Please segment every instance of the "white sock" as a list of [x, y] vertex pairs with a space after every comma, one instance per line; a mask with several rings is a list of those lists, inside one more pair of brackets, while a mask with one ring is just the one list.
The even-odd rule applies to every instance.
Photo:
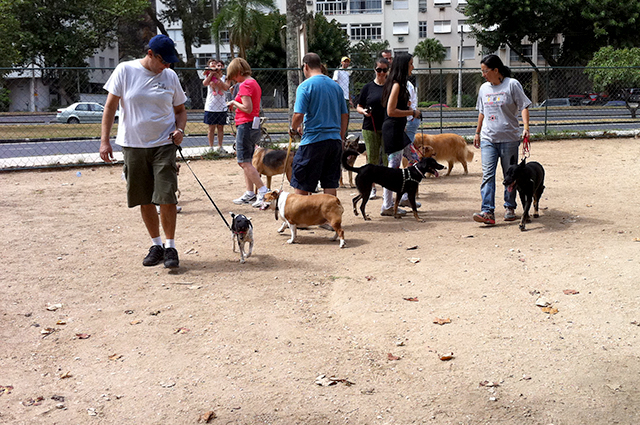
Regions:
[[173, 239], [167, 239], [165, 243], [165, 248], [174, 248], [175, 250], [175, 240]]
[[162, 240], [160, 236], [153, 238], [152, 239], [152, 244], [154, 245], [158, 245], [162, 246]]
[[258, 193], [264, 195], [268, 190], [269, 189], [265, 186], [267, 185], [263, 185], [262, 187], [258, 189]]
[[255, 192], [251, 191], [246, 191], [246, 193], [245, 191], [246, 195], [250, 196], [254, 196], [255, 194]]

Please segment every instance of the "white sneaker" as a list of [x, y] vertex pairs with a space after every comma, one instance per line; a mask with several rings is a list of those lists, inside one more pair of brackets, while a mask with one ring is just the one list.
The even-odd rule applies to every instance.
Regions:
[[239, 205], [244, 204], [248, 204], [256, 200], [256, 196], [255, 194], [251, 195], [247, 194], [247, 192], [245, 192], [241, 197], [233, 200], [232, 202]]
[[[381, 211], [381, 216], [393, 216], [393, 207]], [[399, 208], [397, 210], [397, 214], [401, 215], [405, 215], [407, 214], [406, 210]]]
[[373, 187], [370, 193], [369, 199], [371, 200], [376, 199], [376, 189], [377, 188]]
[[[399, 204], [400, 206], [407, 207], [411, 207], [409, 200], [408, 199], [402, 199]], [[416, 201], [416, 207], [418, 210], [421, 206], [421, 203], [418, 201]]]
[[266, 194], [266, 192], [264, 193], [258, 193], [257, 198], [257, 199], [252, 205], [252, 207], [256, 208], [260, 208], [262, 206], [265, 194]]

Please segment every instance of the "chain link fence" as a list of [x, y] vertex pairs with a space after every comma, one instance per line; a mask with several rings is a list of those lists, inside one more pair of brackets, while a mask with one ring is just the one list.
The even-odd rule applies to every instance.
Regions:
[[[112, 72], [111, 68], [16, 68], [0, 70], [0, 149], [0, 170], [68, 166], [102, 163], [98, 154], [103, 105], [108, 95], [102, 87]], [[577, 68], [512, 68], [513, 77], [519, 80], [533, 103], [530, 113], [532, 134], [599, 131], [611, 133], [636, 130], [640, 127], [636, 112], [640, 98], [640, 88], [611, 83], [602, 91], [595, 91], [592, 78], [599, 69]], [[478, 69], [415, 68], [412, 80], [417, 88], [423, 119], [419, 130], [428, 133], [452, 132], [472, 136], [477, 122], [475, 107], [478, 89], [484, 81]], [[289, 119], [287, 73], [295, 73], [301, 79], [301, 70], [271, 69], [254, 69], [253, 75], [263, 89], [262, 108], [265, 132], [272, 142], [286, 142]], [[205, 154], [209, 148], [203, 108], [206, 92], [202, 84], [202, 69], [176, 69], [189, 99], [186, 105], [188, 109], [187, 137], [183, 143], [185, 155], [196, 157]], [[374, 78], [374, 70], [355, 69], [350, 71], [351, 93], [355, 102], [362, 87]], [[349, 132], [360, 133], [362, 116], [351, 109]], [[225, 145], [231, 150], [235, 133], [231, 124], [225, 127]], [[640, 72], [637, 68], [616, 69], [619, 74]], [[117, 122], [112, 128], [112, 138], [117, 132]], [[119, 149], [114, 143], [117, 158]]]

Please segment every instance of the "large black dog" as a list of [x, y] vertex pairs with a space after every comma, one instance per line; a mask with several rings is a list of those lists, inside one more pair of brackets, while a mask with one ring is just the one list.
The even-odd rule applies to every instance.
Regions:
[[347, 150], [343, 153], [342, 159], [343, 167], [347, 170], [358, 173], [355, 179], [356, 187], [359, 193], [352, 201], [354, 214], [358, 216], [357, 207], [357, 202], [362, 200], [360, 209], [365, 220], [370, 220], [369, 216], [366, 215], [365, 210], [371, 191], [372, 185], [376, 183], [396, 193], [396, 198], [394, 204], [394, 218], [401, 218], [401, 215], [397, 214], [398, 205], [403, 194], [407, 193], [410, 204], [412, 208], [415, 219], [420, 222], [424, 221], [418, 217], [415, 198], [419, 183], [424, 177], [428, 173], [438, 176], [438, 171], [446, 168], [437, 162], [433, 157], [423, 158], [417, 163], [407, 168], [401, 169], [397, 169], [376, 165], [368, 164], [358, 168], [351, 166], [348, 160], [349, 156], [358, 155], [357, 151]]
[[518, 190], [523, 208], [523, 213], [519, 227], [521, 231], [525, 231], [525, 223], [531, 222], [529, 211], [533, 201], [534, 211], [533, 218], [539, 218], [539, 202], [545, 187], [544, 185], [545, 171], [541, 164], [535, 161], [527, 163], [525, 158], [518, 165], [515, 157], [512, 156], [510, 166], [506, 173], [503, 183], [510, 193], [514, 188]]

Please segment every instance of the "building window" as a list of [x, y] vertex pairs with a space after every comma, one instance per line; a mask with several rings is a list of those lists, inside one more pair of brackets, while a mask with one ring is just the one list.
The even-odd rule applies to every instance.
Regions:
[[394, 36], [401, 35], [408, 35], [409, 33], [409, 22], [394, 22], [393, 25], [393, 34]]
[[421, 38], [426, 38], [428, 37], [427, 32], [427, 21], [419, 21], [418, 26], [418, 37]]
[[467, 0], [458, 0], [458, 6], [465, 7], [467, 4], [468, 3]]
[[355, 14], [372, 13], [382, 13], [382, 0], [351, 0], [349, 6], [349, 13]]
[[441, 7], [450, 6], [451, 2], [451, 0], [434, 0], [434, 6], [437, 7]]
[[462, 49], [462, 59], [465, 60], [471, 60], [475, 59], [475, 47], [473, 46], [463, 46]]
[[407, 10], [409, 5], [409, 1], [407, 0], [394, 0], [393, 3], [393, 9], [396, 10]]
[[229, 30], [227, 29], [225, 30], [223, 30], [219, 31], [219, 42], [223, 44], [228, 44], [229, 42]]
[[380, 23], [375, 24], [351, 24], [350, 33], [350, 40], [361, 40], [363, 39], [378, 40], [382, 39], [382, 28]]
[[418, 3], [419, 10], [420, 12], [425, 13], [427, 10], [427, 0], [419, 0], [419, 5]]
[[115, 68], [115, 59], [113, 58], [109, 58], [109, 67], [111, 68]]
[[330, 15], [343, 14], [347, 13], [347, 0], [316, 0], [316, 12], [321, 13], [324, 15]]
[[[552, 58], [556, 60], [559, 56], [560, 52], [560, 45], [558, 44], [552, 44], [551, 49], [552, 47]], [[544, 63], [546, 60], [542, 55], [542, 54], [539, 49], [538, 52], [538, 62]]]
[[434, 28], [433, 30], [435, 34], [451, 33], [451, 21], [449, 20], [435, 20], [433, 26], [434, 24]]
[[[532, 45], [524, 45], [521, 50], [523, 55], [527, 58], [527, 59], [532, 60]], [[524, 62], [524, 61], [516, 51], [512, 50], [510, 52], [510, 62]]]
[[213, 53], [203, 53], [201, 54], [196, 54], [196, 67], [199, 68], [205, 68], [208, 62], [212, 57], [213, 59]]
[[167, 33], [170, 38], [176, 43], [184, 42], [184, 41], [181, 29], [169, 29], [171, 30], [167, 30]]
[[471, 32], [471, 28], [470, 25], [467, 24], [467, 20], [458, 20], [458, 25], [457, 32], [460, 33], [461, 31], [465, 33], [469, 33]]
[[451, 47], [445, 47], [445, 61], [450, 61], [451, 59]]

